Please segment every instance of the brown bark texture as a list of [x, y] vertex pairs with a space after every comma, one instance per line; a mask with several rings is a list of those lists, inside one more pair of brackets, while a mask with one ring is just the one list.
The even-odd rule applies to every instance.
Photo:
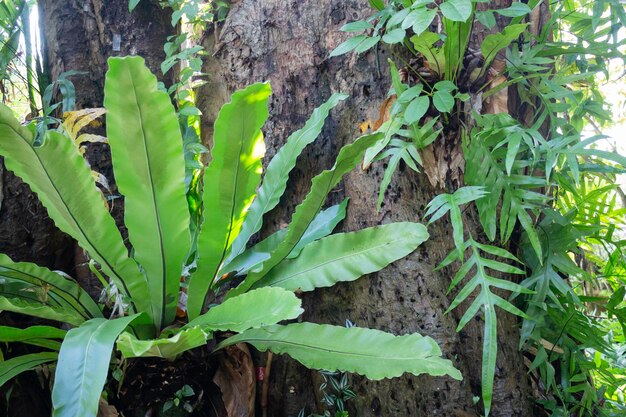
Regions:
[[169, 14], [154, 2], [147, 0], [141, 1], [133, 12], [129, 13], [127, 0], [40, 0], [39, 5], [41, 11], [42, 29], [45, 38], [46, 50], [52, 80], [57, 79], [61, 73], [72, 70], [84, 72], [86, 74], [71, 77], [77, 89], [77, 108], [102, 107], [103, 98], [104, 78], [107, 67], [107, 59], [112, 56], [140, 55], [145, 58], [148, 65], [162, 79], [159, 69], [164, 57], [163, 46], [167, 38], [175, 30], [171, 27]]
[[[338, 30], [343, 24], [369, 16], [371, 11], [366, 0], [240, 0], [233, 3], [226, 21], [206, 36], [205, 45], [210, 54], [205, 70], [210, 76], [209, 82], [200, 92], [200, 107], [205, 113], [205, 141], [210, 142], [211, 124], [219, 107], [233, 91], [253, 82], [270, 80], [273, 91], [270, 107], [270, 119], [264, 129], [268, 149], [267, 162], [291, 133], [301, 127], [312, 111], [334, 92], [349, 93], [350, 99], [332, 113], [321, 136], [300, 158], [281, 205], [267, 217], [263, 233], [268, 234], [287, 223], [296, 205], [304, 198], [313, 175], [332, 165], [339, 148], [359, 136], [359, 124], [367, 119], [376, 120], [390, 84], [387, 62], [390, 50], [382, 46], [360, 56], [348, 55], [328, 59], [329, 52], [348, 36]], [[452, 248], [451, 224], [441, 221], [428, 229], [432, 237], [413, 254], [377, 274], [305, 296], [306, 311], [304, 319], [343, 326], [347, 318], [357, 325], [402, 334], [416, 331], [436, 339], [445, 354], [465, 376], [463, 381], [425, 376], [409, 376], [375, 382], [358, 377], [351, 380], [358, 397], [350, 402], [357, 416], [430, 416], [463, 417], [480, 415], [480, 403], [473, 405], [473, 398], [481, 393], [482, 320], [476, 319], [458, 334], [455, 329], [467, 303], [451, 314], [444, 314], [455, 294], [445, 295], [455, 270], [447, 268], [437, 272], [432, 271]], [[344, 232], [394, 221], [421, 221], [426, 205], [437, 193], [454, 191], [434, 189], [424, 174], [401, 168], [394, 176], [380, 213], [376, 209], [376, 198], [385, 163], [375, 163], [366, 173], [359, 169], [348, 175], [330, 199], [333, 204], [349, 196], [348, 215], [341, 228]], [[531, 402], [523, 357], [516, 347], [519, 339], [517, 319], [499, 310], [498, 342], [499, 348], [491, 416], [500, 417], [531, 416]], [[296, 416], [303, 407], [307, 414], [319, 410], [319, 373], [305, 369], [290, 358], [274, 358], [272, 368], [269, 416]], [[476, 25], [470, 46], [476, 50], [486, 34]], [[510, 2], [499, 0], [480, 7], [505, 8]], [[500, 29], [509, 22], [502, 20], [497, 23]]]

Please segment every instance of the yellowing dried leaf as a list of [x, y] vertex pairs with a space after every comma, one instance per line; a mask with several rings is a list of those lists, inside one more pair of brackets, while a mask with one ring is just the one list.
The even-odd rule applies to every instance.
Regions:
[[374, 122], [373, 129], [375, 131], [379, 129], [382, 124], [389, 120], [390, 116], [390, 111], [397, 98], [395, 94], [386, 98], [383, 102], [379, 110], [379, 118]]
[[423, 163], [423, 170], [432, 186], [436, 187], [439, 182], [437, 170], [437, 163], [434, 152], [434, 143], [425, 148], [421, 151], [421, 155]]
[[[503, 88], [493, 95], [484, 100], [483, 107], [483, 113], [491, 114], [504, 113], [508, 113], [508, 88]], [[490, 69], [488, 70], [487, 81], [491, 89], [495, 88], [507, 81], [505, 77], [502, 74], [505, 64], [502, 60], [494, 60]]]
[[[106, 113], [105, 108], [90, 108], [74, 111], [64, 112], [62, 126], [71, 138], [75, 141], [77, 140], [79, 132], [84, 128], [94, 122]], [[101, 126], [101, 122], [97, 122], [93, 127], [97, 127]], [[81, 143], [77, 143], [78, 146]]]
[[119, 414], [117, 410], [114, 406], [109, 405], [104, 399], [100, 398], [99, 403], [97, 417], [119, 417]]

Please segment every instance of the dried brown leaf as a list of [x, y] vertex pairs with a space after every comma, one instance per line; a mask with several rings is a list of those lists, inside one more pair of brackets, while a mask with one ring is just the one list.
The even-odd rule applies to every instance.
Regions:
[[460, 186], [463, 182], [463, 175], [465, 171], [465, 161], [462, 148], [461, 143], [457, 141], [456, 145], [452, 150], [450, 158], [450, 164], [451, 180]]
[[245, 344], [237, 344], [224, 349], [220, 353], [220, 365], [213, 378], [213, 382], [220, 388], [224, 405], [227, 411], [229, 417], [249, 417], [254, 416], [254, 410], [256, 391], [256, 381], [253, 362], [250, 352]]
[[425, 148], [421, 151], [421, 155], [423, 164], [423, 171], [427, 176], [431, 185], [434, 187], [436, 187], [439, 181], [437, 171], [437, 161], [435, 157], [434, 150], [434, 144], [431, 144]]
[[396, 100], [397, 96], [393, 95], [386, 98], [381, 105], [379, 111], [379, 115], [378, 119], [374, 122], [373, 127], [373, 131], [378, 130], [382, 124], [389, 120], [390, 116], [390, 111], [392, 107]]
[[[493, 114], [502, 113], [508, 113], [508, 88], [502, 88], [501, 90], [484, 100], [483, 107], [483, 113]], [[492, 89], [497, 87], [508, 80], [501, 74], [506, 64], [500, 60], [494, 60], [487, 74], [487, 82]]]
[[100, 398], [98, 410], [97, 417], [119, 417], [119, 414], [117, 410], [114, 406], [109, 405], [104, 399]]

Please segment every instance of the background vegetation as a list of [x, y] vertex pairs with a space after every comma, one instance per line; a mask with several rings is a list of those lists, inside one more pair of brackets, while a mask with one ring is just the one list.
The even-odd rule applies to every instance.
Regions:
[[[475, 319], [483, 325], [479, 408], [486, 416], [491, 410], [497, 358], [502, 336], [498, 336], [498, 316], [511, 313], [519, 317], [520, 331], [518, 345], [524, 357], [538, 411], [547, 416], [624, 414], [624, 366], [622, 357], [625, 325], [624, 193], [620, 187], [626, 160], [619, 152], [619, 143], [606, 136], [622, 124], [624, 59], [624, 6], [618, 1], [511, 2], [505, 7], [493, 7], [492, 2], [463, 0], [432, 1], [370, 0], [371, 11], [342, 27], [349, 37], [329, 54], [331, 59], [348, 53], [373, 54], [390, 49], [389, 76], [381, 81], [391, 88], [376, 120], [366, 120], [359, 128], [378, 132], [379, 138], [363, 157], [364, 168], [385, 163], [377, 207], [385, 207], [387, 187], [411, 170], [424, 174], [438, 194], [422, 212], [422, 218], [432, 224], [450, 219], [452, 251], [437, 267], [451, 275], [448, 310], [461, 309], [457, 332]], [[177, 109], [185, 148], [187, 196], [192, 208], [200, 204], [201, 135], [201, 120], [195, 93], [204, 81], [200, 47], [192, 43], [207, 22], [216, 25], [226, 17], [228, 4], [185, 1], [166, 4], [173, 10], [172, 23], [187, 28], [166, 43], [162, 74], [177, 68], [176, 82], [161, 88], [171, 94]], [[72, 72], [47, 85], [44, 60], [30, 34], [29, 4], [5, 2], [3, 95], [17, 114], [37, 119], [39, 134], [62, 123], [60, 110], [73, 110]], [[472, 48], [470, 39], [480, 30], [486, 33], [478, 51]], [[198, 211], [191, 211], [192, 225], [200, 222]], [[131, 11], [140, 2], [130, 1]]]

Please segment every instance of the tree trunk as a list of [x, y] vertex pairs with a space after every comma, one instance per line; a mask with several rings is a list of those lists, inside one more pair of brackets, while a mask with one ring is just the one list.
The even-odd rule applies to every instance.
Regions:
[[[264, 129], [268, 150], [268, 160], [285, 141], [289, 133], [301, 127], [312, 110], [335, 92], [349, 93], [351, 99], [334, 111], [318, 141], [309, 147], [300, 159], [282, 203], [266, 220], [265, 235], [285, 225], [310, 186], [312, 176], [331, 166], [339, 148], [359, 136], [359, 124], [367, 119], [376, 120], [390, 84], [387, 62], [388, 49], [382, 46], [361, 56], [347, 55], [329, 59], [329, 52], [347, 37], [338, 30], [343, 24], [369, 16], [371, 11], [366, 0], [242, 0], [234, 3], [224, 24], [207, 36], [205, 47], [214, 55], [206, 64], [206, 72], [211, 74], [209, 83], [201, 92], [201, 108], [205, 113], [205, 132], [210, 132], [217, 109], [234, 90], [256, 81], [270, 80], [274, 92], [270, 105], [270, 119]], [[397, 379], [374, 382], [353, 376], [352, 385], [358, 397], [352, 402], [358, 416], [451, 416], [462, 417], [479, 415], [480, 403], [473, 405], [473, 398], [481, 393], [482, 320], [474, 320], [458, 334], [455, 330], [463, 309], [444, 315], [452, 299], [446, 292], [454, 271], [449, 268], [434, 273], [434, 268], [453, 247], [450, 224], [441, 221], [428, 229], [432, 237], [412, 255], [381, 272], [349, 284], [341, 284], [305, 297], [306, 320], [343, 325], [348, 318], [357, 325], [403, 334], [416, 331], [437, 339], [446, 358], [451, 359], [464, 375], [464, 381], [442, 378], [405, 376]], [[395, 175], [380, 212], [376, 212], [376, 198], [384, 167], [377, 162], [368, 172], [357, 170], [347, 176], [342, 185], [332, 196], [333, 203], [350, 196], [348, 215], [342, 226], [344, 231], [395, 221], [420, 221], [432, 196], [447, 190], [433, 189], [425, 175], [403, 168]], [[516, 318], [500, 310], [498, 334], [499, 350], [492, 411], [493, 416], [532, 416], [530, 394], [522, 353], [517, 351], [518, 325]], [[271, 416], [296, 416], [303, 406], [309, 414], [319, 404], [319, 376], [287, 358], [275, 359], [272, 368], [269, 407]], [[476, 27], [470, 45], [477, 50], [485, 34]], [[506, 7], [510, 2], [499, 0], [480, 6], [492, 8]], [[496, 30], [509, 22], [501, 20]]]
[[61, 73], [72, 70], [85, 72], [85, 74], [72, 77], [77, 93], [77, 108], [102, 107], [105, 73], [107, 69], [107, 59], [111, 56], [139, 55], [145, 58], [148, 66], [162, 79], [159, 69], [161, 63], [165, 57], [163, 49], [167, 37], [175, 32], [170, 23], [170, 14], [153, 2], [147, 0], [141, 1], [132, 14], [128, 10], [128, 0], [40, 0], [41, 22], [49, 68], [52, 80], [56, 80]]

